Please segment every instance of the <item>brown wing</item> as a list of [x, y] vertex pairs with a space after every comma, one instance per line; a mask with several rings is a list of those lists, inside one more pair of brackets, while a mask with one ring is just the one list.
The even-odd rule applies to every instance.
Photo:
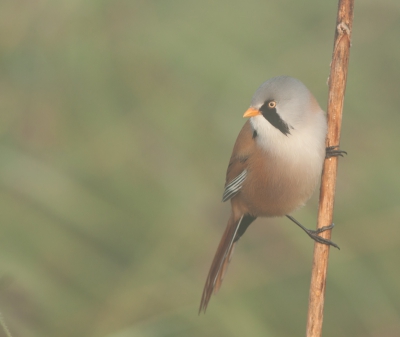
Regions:
[[233, 197], [240, 190], [240, 185], [246, 177], [247, 160], [251, 155], [254, 151], [254, 146], [253, 131], [249, 121], [247, 121], [244, 125], [239, 134], [235, 143], [229, 163], [227, 170], [226, 177], [225, 188], [223, 196], [223, 201], [226, 201]]
[[253, 130], [251, 126], [249, 119], [244, 125], [241, 130], [239, 134], [235, 143], [229, 163], [227, 170], [226, 177], [226, 185], [243, 171], [246, 167], [246, 162], [248, 158], [254, 151], [254, 147]]

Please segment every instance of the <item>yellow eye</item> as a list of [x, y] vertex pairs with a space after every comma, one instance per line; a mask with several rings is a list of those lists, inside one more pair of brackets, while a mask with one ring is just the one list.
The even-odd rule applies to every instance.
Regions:
[[268, 103], [268, 108], [272, 109], [276, 107], [276, 102], [275, 101], [271, 101], [269, 102]]

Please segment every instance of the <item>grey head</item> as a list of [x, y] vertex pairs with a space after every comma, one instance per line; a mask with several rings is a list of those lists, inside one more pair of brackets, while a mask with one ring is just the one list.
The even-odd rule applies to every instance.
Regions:
[[[302, 82], [294, 78], [287, 76], [280, 76], [269, 79], [260, 86], [255, 93], [252, 99], [250, 107], [258, 110], [267, 121], [286, 136], [290, 135], [292, 131], [302, 127], [306, 123], [317, 113], [322, 111], [312, 94]], [[260, 122], [261, 115], [256, 117]]]

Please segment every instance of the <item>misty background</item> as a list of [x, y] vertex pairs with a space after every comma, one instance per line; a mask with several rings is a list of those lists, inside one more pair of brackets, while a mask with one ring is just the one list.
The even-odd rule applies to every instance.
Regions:
[[[211, 299], [206, 315], [196, 315], [209, 266], [229, 216], [230, 204], [221, 202], [227, 164], [237, 135], [244, 122], [242, 116], [259, 84], [275, 75], [290, 75], [304, 82], [326, 111], [328, 77], [336, 19], [337, 1], [219, 1], [147, 0], [87, 1], [5, 0], [0, 5], [0, 310], [14, 337], [56, 336], [60, 337], [257, 336], [302, 336], [305, 332], [313, 242], [288, 219], [258, 219], [240, 240], [220, 292]], [[400, 336], [400, 149], [400, 4], [399, 0], [356, 1], [341, 143], [348, 156], [340, 158], [332, 238], [342, 250], [331, 249], [326, 295], [323, 336], [386, 337]], [[316, 226], [318, 190], [306, 206], [293, 215], [310, 229]]]

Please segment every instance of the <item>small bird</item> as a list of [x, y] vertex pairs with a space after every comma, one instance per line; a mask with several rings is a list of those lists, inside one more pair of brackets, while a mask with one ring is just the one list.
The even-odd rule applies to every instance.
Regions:
[[325, 142], [327, 131], [327, 121], [325, 113], [307, 87], [297, 79], [285, 75], [269, 79], [259, 87], [252, 98], [250, 106], [243, 117], [249, 118], [241, 130], [236, 140], [227, 170], [223, 202], [230, 200], [232, 211], [210, 268], [203, 292], [199, 312], [205, 312], [212, 293], [218, 292], [236, 243], [256, 217], [271, 217], [286, 216], [304, 230], [311, 238], [320, 243], [338, 247], [335, 243], [323, 238], [317, 234], [333, 227], [333, 224], [317, 230], [310, 230], [304, 227], [289, 214], [303, 206], [311, 196], [317, 185], [321, 175], [324, 159], [334, 156], [342, 156], [345, 151], [338, 150], [336, 146], [325, 148]]

